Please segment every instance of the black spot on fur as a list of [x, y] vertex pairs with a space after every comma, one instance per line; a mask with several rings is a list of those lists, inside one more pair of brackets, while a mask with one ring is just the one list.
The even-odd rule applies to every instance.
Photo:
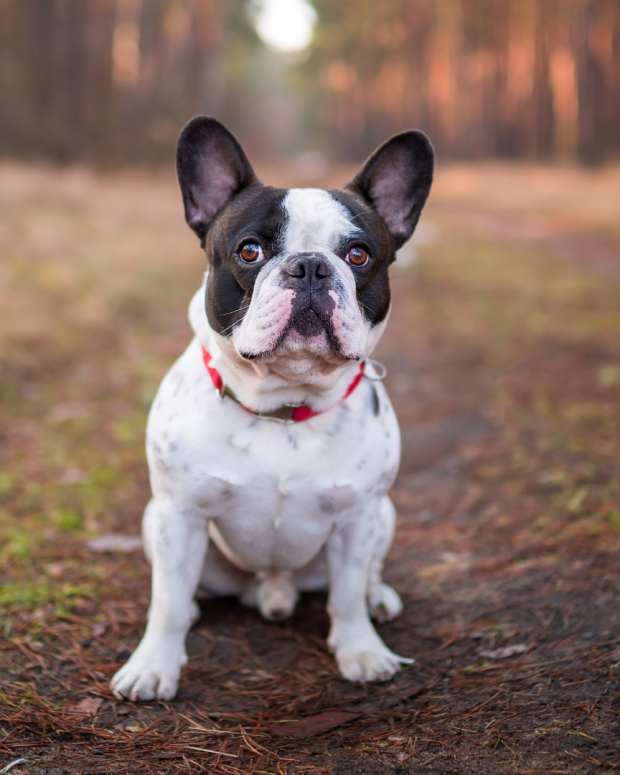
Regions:
[[378, 393], [375, 386], [371, 384], [371, 404], [372, 412], [374, 416], [378, 416], [380, 412], [380, 405]]

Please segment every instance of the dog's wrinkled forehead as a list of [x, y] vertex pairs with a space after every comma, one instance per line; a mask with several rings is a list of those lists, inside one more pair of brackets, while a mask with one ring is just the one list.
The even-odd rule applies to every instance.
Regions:
[[289, 253], [311, 251], [322, 251], [336, 252], [344, 239], [353, 237], [359, 234], [361, 230], [354, 222], [354, 214], [342, 203], [326, 190], [318, 189], [294, 189], [287, 191], [282, 203], [286, 222], [283, 232], [282, 247], [285, 252]]
[[259, 186], [241, 193], [226, 210], [220, 221], [220, 228], [212, 230], [207, 241], [207, 252], [217, 263], [218, 253], [225, 252], [232, 253], [243, 238], [257, 238], [271, 257], [281, 254], [312, 251], [338, 253], [344, 244], [356, 239], [372, 239], [376, 230], [376, 217], [368, 207], [357, 201], [354, 196], [341, 191], [331, 191], [315, 188], [299, 188], [283, 189], [266, 186]]

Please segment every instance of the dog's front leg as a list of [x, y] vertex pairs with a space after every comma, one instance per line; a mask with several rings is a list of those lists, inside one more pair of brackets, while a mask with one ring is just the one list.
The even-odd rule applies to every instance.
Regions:
[[335, 655], [340, 672], [348, 680], [361, 682], [377, 680], [389, 680], [399, 669], [401, 664], [414, 661], [398, 656], [386, 647], [371, 623], [367, 606], [367, 593], [370, 565], [378, 533], [377, 515], [381, 506], [378, 502], [372, 506], [373, 510], [356, 516], [337, 528], [328, 540], [327, 551], [329, 583], [328, 611], [332, 620], [328, 644]]
[[152, 566], [151, 601], [148, 614], [148, 622], [143, 638], [129, 660], [112, 678], [111, 687], [116, 697], [136, 701], [158, 699], [169, 700], [175, 696], [181, 668], [186, 663], [185, 638], [195, 613], [194, 595], [198, 585], [207, 549], [207, 524], [204, 518], [175, 507], [169, 498], [157, 497], [150, 502], [145, 513], [145, 537], [146, 547]]

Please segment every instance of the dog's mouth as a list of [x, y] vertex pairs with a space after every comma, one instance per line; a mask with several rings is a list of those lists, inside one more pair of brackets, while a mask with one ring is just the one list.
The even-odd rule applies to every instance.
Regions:
[[325, 308], [317, 307], [309, 304], [301, 308], [294, 309], [287, 322], [283, 327], [277, 339], [269, 350], [259, 354], [252, 354], [249, 359], [267, 361], [284, 356], [296, 358], [307, 356], [315, 357], [332, 362], [341, 362], [348, 359], [342, 351], [341, 345], [334, 332], [330, 316]]
[[306, 308], [296, 312], [292, 315], [288, 325], [286, 328], [290, 331], [294, 331], [302, 337], [307, 337], [312, 338], [322, 333], [325, 333], [328, 326], [328, 321], [324, 319], [326, 317], [322, 313], [311, 305]]
[[[342, 323], [342, 314], [338, 314], [339, 296], [332, 288], [322, 292], [294, 292], [286, 316], [279, 316], [279, 323], [273, 326], [278, 331], [262, 351], [254, 350], [250, 351], [238, 350], [239, 355], [245, 359], [257, 362], [271, 362], [285, 358], [318, 360], [333, 366], [352, 360], [358, 360], [361, 354], [347, 351], [347, 338], [342, 335], [348, 331], [347, 324]], [[269, 320], [272, 307], [265, 307], [262, 317]]]
[[327, 354], [342, 355], [340, 343], [335, 335], [332, 319], [334, 303], [329, 296], [321, 294], [318, 298], [312, 297], [298, 301], [295, 305], [289, 320], [281, 334], [277, 349], [306, 350], [314, 354]]

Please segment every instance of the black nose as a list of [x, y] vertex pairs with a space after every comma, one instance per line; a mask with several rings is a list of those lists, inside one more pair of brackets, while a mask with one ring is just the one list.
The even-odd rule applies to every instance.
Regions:
[[330, 263], [326, 257], [319, 253], [299, 253], [291, 256], [286, 260], [282, 267], [282, 272], [289, 278], [289, 283], [291, 287], [298, 287], [319, 288], [323, 285], [322, 281], [333, 277], [333, 270]]

